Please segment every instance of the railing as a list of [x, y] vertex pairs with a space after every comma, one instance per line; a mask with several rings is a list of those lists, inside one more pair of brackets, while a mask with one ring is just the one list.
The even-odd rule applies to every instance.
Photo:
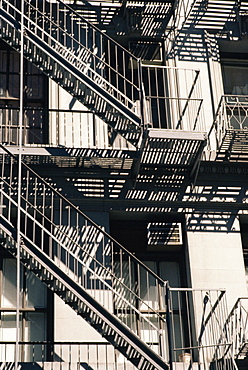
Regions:
[[[108, 310], [114, 314], [144, 341], [163, 356], [166, 345], [165, 331], [161, 331], [161, 327], [165, 326], [165, 282], [154, 273], [110, 236], [105, 232], [105, 226], [99, 226], [59, 193], [59, 189], [55, 189], [40, 177], [26, 165], [22, 163], [21, 218], [21, 235], [24, 241], [41, 250], [58, 267], [91, 295], [97, 301]], [[15, 228], [17, 224], [16, 216], [17, 208], [17, 160], [1, 145], [2, 152], [1, 161], [1, 176], [2, 180], [0, 190], [1, 215], [2, 221], [11, 224]]]
[[177, 130], [204, 131], [204, 119], [202, 107], [203, 100], [201, 96], [201, 88], [199, 74], [199, 70], [176, 68], [163, 66], [143, 65], [142, 71], [146, 101], [147, 113], [147, 120], [154, 128], [164, 128]]
[[217, 142], [217, 149], [219, 149], [226, 134], [227, 130], [248, 130], [248, 96], [244, 95], [225, 95], [221, 97], [221, 98], [215, 117], [212, 127], [209, 133], [209, 138], [214, 134]]
[[[225, 325], [225, 321], [227, 316], [227, 305], [225, 292], [221, 290], [195, 289], [184, 288], [169, 288], [168, 292], [169, 296], [170, 320], [170, 336], [172, 344], [172, 360], [174, 363], [181, 362], [185, 362], [189, 364], [198, 361], [199, 365], [204, 364], [216, 363], [218, 369], [232, 369], [232, 354], [230, 348], [230, 339], [229, 334]], [[227, 363], [229, 367], [225, 367]]]
[[[181, 288], [167, 288], [166, 298], [168, 306], [166, 327], [160, 329], [168, 331], [169, 340], [166, 347], [167, 357], [172, 349], [171, 362], [175, 370], [182, 369], [180, 362], [184, 362], [186, 370], [193, 362], [199, 364], [200, 368], [215, 364], [217, 369], [233, 370], [233, 344], [237, 354], [247, 338], [248, 329], [247, 322], [247, 299], [239, 299], [228, 317], [225, 292], [221, 290]], [[118, 366], [132, 366], [106, 342], [51, 342], [42, 341], [38, 342], [19, 342], [21, 362], [38, 362], [43, 370], [44, 362], [63, 362], [66, 369], [72, 369], [77, 362], [86, 363], [94, 368], [112, 368], [114, 363], [118, 370]], [[15, 342], [2, 342], [0, 344], [0, 362], [13, 361], [13, 357]], [[49, 364], [46, 364], [46, 369], [50, 369]]]
[[[61, 55], [71, 65], [93, 81], [105, 91], [110, 94], [129, 109], [134, 110], [136, 101], [141, 99], [141, 83], [139, 69], [139, 59], [138, 59], [105, 34], [63, 2], [59, 0], [51, 1], [42, 1], [36, 0], [30, 1], [24, 0], [24, 25], [26, 32], [29, 32]], [[1, 0], [0, 4], [2, 8], [16, 20], [20, 20], [20, 2]]]
[[[226, 323], [226, 327], [229, 333], [231, 345], [231, 350], [234, 358], [241, 359], [245, 357], [247, 349], [248, 341], [248, 297], [239, 298], [235, 304], [227, 319]], [[243, 351], [244, 348], [244, 353]]]
[[[27, 367], [33, 364], [39, 364], [39, 369], [50, 370], [78, 370], [79, 368], [107, 369], [112, 370], [120, 368], [133, 370], [135, 367], [120, 354], [107, 342], [64, 342], [34, 341], [19, 341], [20, 359], [22, 363], [27, 363]], [[13, 362], [14, 358], [15, 342], [7, 341], [0, 341], [0, 362], [7, 364]], [[10, 366], [8, 369], [12, 369]]]
[[[202, 104], [199, 76], [199, 71], [195, 70], [166, 67], [142, 66], [145, 85], [146, 100], [143, 102], [146, 107], [146, 121], [152, 124], [152, 127], [184, 130], [203, 131], [204, 129], [203, 121]], [[23, 132], [22, 136], [24, 145], [31, 144], [39, 144], [62, 145], [70, 147], [99, 148], [110, 148], [109, 137], [110, 132], [105, 123], [100, 120], [96, 115], [88, 110], [50, 109], [25, 107], [24, 112]], [[7, 144], [13, 144], [18, 145], [19, 133], [19, 108], [9, 107], [0, 107], [0, 142]], [[121, 141], [118, 146], [121, 147]]]
[[[23, 132], [22, 136], [23, 140], [22, 144], [26, 145], [33, 144], [48, 144], [54, 146], [63, 146], [81, 148], [109, 148], [109, 132], [105, 123], [101, 121], [95, 114], [87, 110], [52, 109], [38, 108], [28, 108], [24, 108]], [[19, 145], [19, 108], [7, 107], [0, 107], [0, 143]]]

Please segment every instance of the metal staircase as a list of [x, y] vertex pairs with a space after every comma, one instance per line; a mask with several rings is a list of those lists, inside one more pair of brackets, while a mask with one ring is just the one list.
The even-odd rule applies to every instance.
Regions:
[[[140, 115], [136, 113], [137, 100], [142, 105], [144, 100], [141, 85], [140, 61], [130, 53], [61, 1], [57, 0], [52, 2], [46, 1], [30, 1], [24, 0], [24, 25], [25, 29], [24, 40], [24, 49], [25, 57], [77, 99], [109, 125], [115, 131], [120, 134], [133, 145], [138, 148], [142, 134], [142, 109]], [[0, 5], [0, 37], [16, 50], [20, 51], [21, 30], [20, 25], [21, 14], [20, 7], [21, 2], [1, 0]]]
[[[196, 141], [192, 139], [191, 132], [199, 130], [198, 124], [201, 108], [201, 100], [194, 97], [197, 75], [193, 80], [191, 88], [186, 99], [179, 96], [178, 104], [184, 104], [178, 118], [175, 115], [173, 83], [177, 80], [169, 81], [170, 74], [169, 69], [163, 69], [162, 78], [152, 84], [156, 91], [152, 91], [147, 84], [147, 69], [142, 66], [141, 61], [130, 53], [60, 0], [51, 1], [24, 0], [24, 53], [26, 58], [36, 66], [99, 117], [108, 124], [111, 130], [125, 138], [134, 148], [138, 149], [141, 157], [142, 151], [150, 152], [155, 140], [159, 141], [155, 151], [161, 154], [168, 148], [166, 135], [150, 138], [148, 126], [170, 129], [175, 128], [173, 136], [169, 138], [170, 142], [169, 146], [174, 146], [176, 151], [182, 140], [188, 144], [188, 150], [191, 158], [199, 159], [205, 142], [204, 134], [196, 135]], [[0, 37], [13, 48], [20, 52], [21, 29], [20, 22], [21, 16], [20, 3], [13, 0], [0, 0]], [[191, 128], [186, 128], [182, 123], [188, 116], [192, 122]], [[186, 161], [185, 165], [191, 168], [195, 163]], [[167, 85], [169, 85], [172, 101], [168, 96]], [[181, 135], [184, 129], [189, 131], [188, 135]], [[148, 74], [151, 80], [154, 72]], [[151, 110], [156, 113], [152, 119]], [[166, 164], [161, 156], [161, 164]], [[166, 160], [170, 161], [171, 156], [167, 156]], [[165, 144], [161, 145], [162, 140]], [[158, 73], [156, 68], [156, 77]]]
[[[164, 330], [166, 325], [165, 315], [166, 311], [165, 302], [165, 283], [136, 258], [105, 232], [103, 227], [98, 226], [30, 168], [22, 162], [22, 179], [21, 202], [17, 204], [17, 174], [18, 160], [1, 145], [1, 174], [0, 197], [1, 201], [0, 230], [0, 240], [2, 247], [6, 248], [13, 256], [17, 256], [17, 213], [19, 208], [21, 216], [20, 234], [21, 238], [20, 253], [21, 262], [43, 281], [50, 289], [60, 297], [130, 361], [139, 369], [150, 370], [169, 368], [165, 360], [165, 350], [167, 343]], [[155, 293], [154, 301], [149, 298], [149, 290], [152, 285]], [[156, 307], [160, 301], [160, 308]]]

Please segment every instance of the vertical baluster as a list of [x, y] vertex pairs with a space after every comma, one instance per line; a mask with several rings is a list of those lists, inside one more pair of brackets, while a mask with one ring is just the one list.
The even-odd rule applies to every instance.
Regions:
[[58, 230], [57, 237], [59, 241], [58, 248], [58, 261], [59, 267], [62, 262], [62, 254], [61, 237], [61, 233], [63, 217], [62, 203], [62, 199], [60, 197], [58, 200], [58, 222], [59, 226]]
[[[14, 161], [15, 161], [13, 157], [9, 157], [9, 185], [10, 185], [8, 190], [8, 194], [10, 198], [9, 197], [8, 204], [8, 220], [11, 222], [12, 204], [11, 205], [12, 191], [14, 194], [15, 188], [13, 182], [13, 178], [12, 180], [13, 174], [13, 165]], [[6, 179], [8, 182], [8, 179], [6, 175]], [[13, 191], [12, 189], [13, 186]]]
[[32, 240], [35, 244], [36, 228], [36, 222], [35, 224], [36, 218], [37, 201], [37, 188], [38, 186], [37, 182], [37, 178], [35, 176], [34, 180], [34, 184], [33, 187], [34, 185], [33, 192], [34, 190], [33, 198], [34, 196], [33, 204], [34, 208], [33, 215], [34, 219], [33, 224], [33, 233]]
[[127, 93], [127, 88], [126, 84], [127, 86], [126, 77], [126, 67], [125, 63], [126, 59], [126, 54], [123, 50], [121, 53], [122, 53], [122, 63], [123, 73], [122, 71], [123, 77], [122, 76], [123, 84], [123, 89], [122, 93], [123, 92], [126, 97]]
[[45, 238], [44, 240], [45, 224], [45, 205], [46, 189], [45, 184], [42, 184], [42, 196], [41, 213], [42, 211], [41, 219], [42, 217], [41, 223], [42, 227], [41, 228], [41, 245], [43, 250], [46, 249], [45, 242], [44, 244]]
[[[141, 298], [141, 284], [143, 284], [143, 282], [141, 277], [142, 271], [141, 273], [142, 269], [140, 265], [141, 264], [136, 263], [137, 273], [137, 285], [134, 290], [138, 297], [138, 298], [135, 299], [136, 303], [136, 306], [140, 311], [141, 307], [141, 303], [142, 305]], [[140, 324], [141, 320], [140, 315], [139, 315], [137, 323], [135, 323], [135, 314], [134, 316], [134, 329], [136, 325], [137, 327], [137, 334], [140, 335]]]
[[[50, 213], [49, 211], [50, 218], [51, 224], [50, 222], [50, 227], [49, 232], [50, 230], [51, 235], [54, 235], [55, 230], [53, 224], [55, 222], [54, 217], [54, 192], [52, 191], [50, 196], [49, 199], [51, 199], [50, 208]], [[49, 255], [50, 258], [54, 258], [52, 257], [55, 256], [56, 253], [53, 253], [53, 241], [51, 236], [49, 236]], [[48, 206], [49, 208], [49, 205]]]
[[119, 89], [119, 79], [118, 74], [119, 70], [118, 63], [118, 50], [117, 45], [114, 45], [114, 52], [115, 58], [114, 62], [115, 62], [114, 68], [115, 78], [115, 87], [116, 87], [118, 91]]
[[59, 349], [60, 347], [60, 352], [59, 350], [60, 354], [60, 370], [64, 369], [63, 368], [63, 361], [64, 363], [63, 356], [63, 349], [61, 343]]
[[[190, 312], [191, 312], [190, 308], [190, 304], [191, 292], [189, 291], [185, 291], [185, 315], [184, 319], [186, 320], [187, 324], [187, 328], [188, 334], [187, 334], [189, 341], [189, 347], [192, 347], [193, 345], [191, 326], [191, 317]], [[191, 349], [190, 350], [191, 352]]]
[[[65, 251], [66, 264], [67, 270], [68, 275], [70, 272], [70, 261], [69, 250], [68, 245], [70, 245], [70, 241], [69, 238], [66, 237], [66, 244], [63, 245], [63, 247]], [[67, 236], [70, 236], [71, 225], [70, 224], [70, 206], [65, 206], [65, 209], [67, 209], [67, 221], [64, 226], [64, 231], [66, 232]]]
[[[78, 283], [79, 281], [79, 268], [78, 270], [79, 264], [80, 249], [81, 245], [80, 235], [79, 226], [79, 212], [74, 210], [75, 218], [75, 223], [76, 237], [77, 243], [79, 247], [79, 249], [77, 246], [77, 253], [75, 253], [75, 259], [74, 257], [75, 263], [75, 276]], [[77, 207], [77, 211], [78, 209], [80, 207]]]
[[[30, 174], [28, 170], [25, 170], [26, 176], [26, 180], [25, 178], [26, 183], [26, 187], [25, 202], [25, 207], [24, 224], [24, 234], [27, 235], [28, 227], [28, 218], [27, 214], [29, 210], [28, 202], [29, 196], [29, 178]], [[24, 181], [24, 177], [23, 175], [23, 179]], [[24, 167], [23, 170], [24, 172]]]
[[3, 198], [4, 184], [5, 176], [4, 174], [5, 170], [4, 172], [5, 166], [5, 154], [4, 152], [1, 156], [0, 161], [1, 159], [1, 187], [0, 204], [0, 214], [3, 214], [4, 212], [3, 208], [4, 208], [5, 204], [4, 206], [4, 196]]
[[6, 139], [4, 139], [4, 127], [5, 129], [5, 134], [7, 130], [7, 124], [6, 113], [9, 111], [7, 111], [2, 108], [0, 110], [0, 141], [1, 143], [6, 142]]

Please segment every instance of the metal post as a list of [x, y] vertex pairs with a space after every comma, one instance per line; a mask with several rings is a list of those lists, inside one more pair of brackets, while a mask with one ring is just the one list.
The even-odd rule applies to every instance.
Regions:
[[138, 62], [138, 75], [139, 83], [140, 105], [141, 123], [141, 127], [144, 131], [145, 125], [145, 113], [144, 108], [145, 110], [145, 103], [144, 105], [145, 100], [145, 96], [143, 83], [142, 72], [142, 68], [141, 59], [139, 59]]
[[172, 332], [171, 323], [170, 304], [170, 288], [168, 282], [166, 282], [165, 293], [166, 311], [166, 321], [167, 325], [168, 341], [169, 360], [170, 370], [173, 370], [173, 351]]
[[24, 10], [24, 1], [22, 0], [21, 3], [21, 39], [20, 62], [20, 92], [19, 129], [19, 145], [18, 168], [18, 188], [17, 201], [18, 205], [17, 212], [17, 267], [16, 290], [16, 334], [15, 357], [15, 370], [18, 370], [19, 354], [19, 350], [20, 330], [19, 326], [20, 306], [20, 251], [21, 237], [20, 233], [21, 219], [21, 191], [22, 175], [21, 171], [22, 139], [23, 115], [23, 99], [24, 77], [23, 75], [24, 71]]

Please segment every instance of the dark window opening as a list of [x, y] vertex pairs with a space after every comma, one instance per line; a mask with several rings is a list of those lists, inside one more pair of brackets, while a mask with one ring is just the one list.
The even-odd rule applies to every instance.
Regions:
[[[23, 134], [23, 144], [43, 144], [48, 143], [48, 115], [47, 111], [48, 105], [48, 79], [38, 68], [28, 61], [24, 59], [24, 111]], [[0, 138], [1, 142], [9, 144], [18, 144], [20, 98], [19, 84], [20, 78], [19, 71], [20, 57], [18, 53], [7, 46], [4, 42], [0, 41], [0, 109], [1, 131]]]
[[223, 79], [224, 87], [224, 93], [230, 95], [248, 95], [248, 68], [245, 64], [233, 62], [234, 63], [223, 63], [222, 66]]

